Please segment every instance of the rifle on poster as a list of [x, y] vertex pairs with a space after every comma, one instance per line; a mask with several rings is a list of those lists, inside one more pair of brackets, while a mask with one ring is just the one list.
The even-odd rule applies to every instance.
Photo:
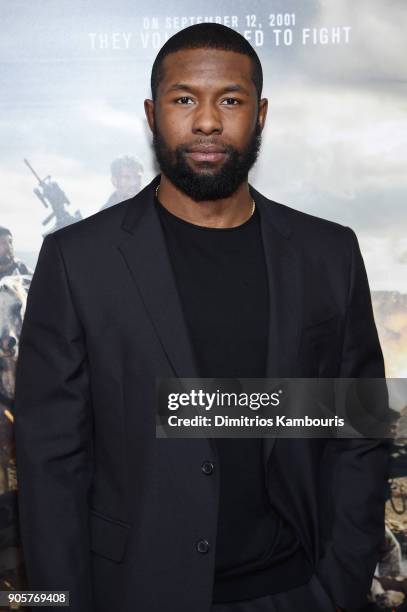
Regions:
[[71, 204], [66, 195], [56, 181], [52, 181], [50, 174], [43, 179], [40, 178], [26, 158], [24, 161], [38, 182], [38, 187], [32, 189], [34, 193], [47, 209], [51, 208], [52, 212], [42, 221], [42, 225], [46, 226], [54, 219], [55, 221], [53, 226], [48, 228], [42, 235], [43, 237], [48, 234], [58, 229], [71, 224], [83, 218], [79, 210], [77, 209], [73, 215], [66, 210], [66, 206], [70, 206]]

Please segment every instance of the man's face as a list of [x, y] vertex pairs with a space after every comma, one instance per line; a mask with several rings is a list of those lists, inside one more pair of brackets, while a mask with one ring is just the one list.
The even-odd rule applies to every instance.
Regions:
[[168, 55], [163, 62], [164, 75], [159, 85], [155, 104], [150, 100], [145, 101], [146, 114], [153, 133], [153, 145], [161, 170], [175, 186], [196, 201], [213, 200], [227, 197], [234, 193], [239, 185], [247, 179], [248, 172], [255, 162], [260, 147], [261, 137], [267, 110], [267, 99], [262, 99], [259, 104], [256, 89], [251, 77], [252, 65], [250, 58], [243, 54], [215, 49], [193, 49], [180, 51]]
[[123, 199], [129, 198], [135, 195], [140, 191], [141, 187], [141, 176], [140, 172], [133, 168], [129, 166], [123, 166], [120, 170], [118, 174], [112, 177], [112, 182], [114, 186], [115, 186], [119, 196]]
[[14, 260], [14, 254], [13, 241], [12, 237], [8, 234], [4, 234], [0, 236], [0, 264], [4, 265], [10, 263]]

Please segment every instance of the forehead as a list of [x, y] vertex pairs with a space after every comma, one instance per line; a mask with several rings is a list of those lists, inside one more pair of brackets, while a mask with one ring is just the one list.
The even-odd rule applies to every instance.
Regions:
[[205, 48], [201, 49], [186, 49], [171, 53], [164, 58], [162, 79], [160, 84], [162, 92], [176, 83], [182, 82], [196, 87], [203, 86], [221, 87], [230, 82], [241, 84], [247, 88], [251, 86], [255, 92], [255, 88], [252, 78], [252, 61], [247, 55], [231, 51]]

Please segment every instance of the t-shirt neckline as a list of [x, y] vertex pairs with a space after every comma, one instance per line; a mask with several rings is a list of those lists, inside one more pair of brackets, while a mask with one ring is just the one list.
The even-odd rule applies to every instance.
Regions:
[[217, 233], [238, 231], [249, 226], [257, 219], [258, 211], [257, 205], [252, 215], [245, 221], [237, 226], [231, 227], [211, 227], [198, 225], [181, 218], [168, 210], [159, 200], [155, 195], [154, 197], [155, 203], [158, 208], [159, 212], [166, 216], [170, 220], [175, 223], [177, 223], [193, 230], [202, 231], [207, 231]]

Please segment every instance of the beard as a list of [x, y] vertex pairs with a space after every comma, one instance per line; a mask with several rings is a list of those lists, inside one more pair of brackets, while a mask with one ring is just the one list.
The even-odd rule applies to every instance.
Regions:
[[[215, 200], [230, 197], [242, 183], [247, 180], [249, 171], [256, 161], [261, 145], [261, 128], [258, 122], [245, 148], [240, 151], [231, 145], [222, 145], [226, 155], [226, 160], [218, 170], [211, 170], [214, 165], [210, 162], [201, 162], [202, 171], [195, 171], [189, 164], [186, 157], [186, 153], [191, 144], [186, 145], [180, 144], [174, 150], [170, 150], [158, 128], [155, 120], [153, 135], [153, 146], [160, 169], [175, 186], [189, 197], [196, 201]], [[194, 144], [203, 144], [198, 142]]]

